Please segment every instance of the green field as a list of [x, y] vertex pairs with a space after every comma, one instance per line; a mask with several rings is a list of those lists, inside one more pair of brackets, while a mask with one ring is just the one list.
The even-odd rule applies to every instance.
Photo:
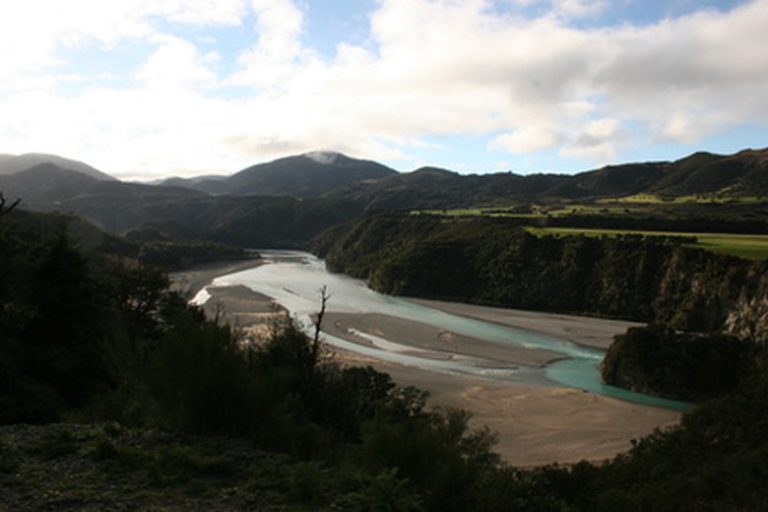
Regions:
[[410, 215], [436, 215], [450, 217], [463, 217], [472, 216], [495, 217], [520, 218], [541, 218], [547, 215], [536, 210], [529, 213], [517, 213], [513, 211], [508, 211], [504, 208], [470, 208], [468, 209], [443, 209], [421, 210], [411, 210]]
[[768, 199], [762, 196], [733, 196], [723, 195], [719, 196], [715, 195], [687, 195], [671, 197], [666, 197], [650, 194], [636, 194], [636, 195], [614, 198], [601, 199], [596, 202], [601, 203], [630, 203], [653, 204], [674, 204], [687, 203], [710, 204], [752, 204], [761, 203], [767, 201]]
[[646, 209], [642, 207], [624, 205], [596, 204], [570, 204], [555, 209], [551, 209], [546, 212], [551, 216], [558, 217], [572, 215], [619, 215], [636, 212], [641, 212]]
[[768, 258], [768, 235], [733, 234], [721, 233], [664, 232], [649, 231], [569, 228], [549, 228], [527, 227], [527, 231], [537, 236], [551, 235], [560, 236], [578, 235], [593, 236], [614, 236], [626, 234], [636, 234], [646, 236], [673, 236], [696, 237], [698, 241], [694, 244], [687, 244], [688, 246], [725, 254], [756, 260]]
[[495, 207], [448, 209], [414, 210], [409, 213], [413, 215], [425, 214], [452, 217], [481, 216], [486, 217], [527, 218], [559, 217], [573, 215], [615, 215], [643, 211], [643, 207], [624, 205], [569, 204], [564, 206], [546, 206], [533, 205], [530, 212], [524, 213], [514, 211], [514, 207]]

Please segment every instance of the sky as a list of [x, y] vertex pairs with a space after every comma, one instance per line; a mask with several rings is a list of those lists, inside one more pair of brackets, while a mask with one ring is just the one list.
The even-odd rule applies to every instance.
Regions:
[[66, 0], [5, 0], [0, 8], [0, 154], [52, 153], [86, 162], [121, 179], [144, 180], [172, 176], [230, 174], [255, 163], [314, 150], [338, 151], [353, 157], [376, 160], [403, 172], [431, 164], [465, 173], [512, 172], [524, 174], [543, 172], [573, 173], [621, 162], [679, 159], [699, 149], [724, 154], [768, 146], [768, 0]]

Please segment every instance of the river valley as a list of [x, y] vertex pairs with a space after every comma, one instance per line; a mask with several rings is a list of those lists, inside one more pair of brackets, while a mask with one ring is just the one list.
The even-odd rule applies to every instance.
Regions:
[[373, 292], [362, 281], [326, 272], [323, 262], [308, 253], [289, 251], [263, 251], [264, 264], [217, 277], [192, 300], [203, 304], [215, 290], [243, 286], [283, 307], [308, 330], [320, 303], [320, 289], [325, 286], [330, 296], [323, 324], [323, 339], [344, 361], [371, 365], [392, 375], [398, 385], [416, 385], [431, 392], [433, 405], [465, 408], [473, 413], [477, 425], [487, 425], [500, 433], [499, 451], [507, 461], [519, 465], [603, 459], [627, 448], [631, 439], [643, 436], [655, 428], [675, 423], [686, 404], [638, 394], [601, 384], [597, 368], [612, 337], [632, 323], [524, 312], [392, 297]]

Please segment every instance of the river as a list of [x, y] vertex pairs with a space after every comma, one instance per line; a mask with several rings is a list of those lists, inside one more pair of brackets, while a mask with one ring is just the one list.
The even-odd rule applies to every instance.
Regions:
[[[451, 314], [395, 297], [380, 294], [368, 288], [363, 281], [327, 271], [323, 261], [307, 253], [295, 251], [260, 251], [267, 264], [215, 278], [213, 286], [243, 285], [274, 300], [288, 310], [295, 319], [307, 328], [311, 327], [311, 315], [318, 311], [320, 299], [320, 289], [325, 287], [331, 296], [327, 306], [328, 313], [379, 314], [428, 325], [502, 346], [540, 349], [557, 354], [564, 359], [541, 367], [514, 366], [493, 364], [480, 358], [457, 353], [447, 353], [435, 358], [435, 353], [369, 333], [355, 331], [355, 335], [365, 339], [367, 343], [358, 343], [324, 332], [324, 342], [380, 360], [403, 364], [431, 371], [465, 374], [487, 379], [506, 380], [539, 385], [560, 385], [582, 389], [594, 393], [644, 405], [680, 410], [689, 408], [690, 404], [636, 393], [603, 384], [600, 380], [598, 367], [605, 353], [601, 350], [525, 330]], [[208, 294], [203, 288], [193, 302], [204, 302]]]

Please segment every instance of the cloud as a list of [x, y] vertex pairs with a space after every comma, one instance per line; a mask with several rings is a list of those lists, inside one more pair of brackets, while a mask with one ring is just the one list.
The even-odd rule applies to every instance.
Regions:
[[493, 139], [490, 145], [490, 149], [504, 149], [512, 153], [529, 153], [549, 149], [556, 146], [561, 142], [562, 138], [557, 132], [547, 128], [535, 127], [521, 128], [511, 133], [500, 135]]
[[190, 42], [176, 37], [164, 36], [157, 39], [161, 44], [148, 59], [138, 72], [136, 78], [150, 88], [165, 89], [172, 89], [185, 88], [191, 86], [209, 86], [215, 84], [218, 79], [211, 66], [217, 62], [219, 57], [214, 51], [202, 55], [196, 46]]
[[302, 61], [311, 56], [311, 51], [303, 46], [301, 42], [302, 29], [304, 20], [302, 11], [292, 2], [287, 0], [251, 0], [250, 4], [257, 18], [256, 30], [258, 34], [258, 39], [255, 45], [242, 53], [239, 60], [241, 68], [232, 81], [239, 85], [245, 84], [259, 86], [277, 86], [290, 79], [296, 68]]
[[[663, 140], [691, 143], [731, 126], [754, 123], [765, 126], [768, 113], [768, 0], [754, 0], [728, 12], [704, 11], [647, 25], [586, 28], [571, 26], [568, 20], [598, 15], [607, 3], [599, 0], [502, 0], [546, 8], [535, 16], [496, 10], [491, 0], [380, 0], [370, 15], [370, 35], [364, 46], [340, 42], [334, 57], [323, 57], [307, 44], [304, 4], [287, 0], [168, 0], [60, 1], [26, 0], [0, 16], [0, 147], [59, 152], [85, 159], [109, 171], [129, 175], [233, 171], [249, 163], [294, 152], [325, 148], [373, 158], [412, 158], [407, 152], [440, 135], [466, 134], [489, 137], [488, 149], [517, 155], [554, 148], [567, 157], [603, 161], [620, 153], [623, 147]], [[82, 80], [75, 94], [68, 89], [79, 62], [66, 60], [62, 51], [96, 46], [102, 50], [141, 43], [145, 61], [107, 82]], [[236, 25], [245, 36], [233, 56], [214, 44], [198, 47], [193, 41], [212, 40], [207, 28], [225, 29]], [[640, 126], [637, 136], [630, 138], [621, 127]]]
[[619, 121], [615, 119], [605, 118], [589, 122], [571, 143], [562, 149], [561, 154], [565, 156], [588, 159], [601, 164], [605, 164], [615, 156], [617, 139], [621, 134]]
[[582, 18], [597, 15], [609, 6], [609, 0], [552, 0], [551, 5], [552, 10], [556, 15], [568, 18]]

